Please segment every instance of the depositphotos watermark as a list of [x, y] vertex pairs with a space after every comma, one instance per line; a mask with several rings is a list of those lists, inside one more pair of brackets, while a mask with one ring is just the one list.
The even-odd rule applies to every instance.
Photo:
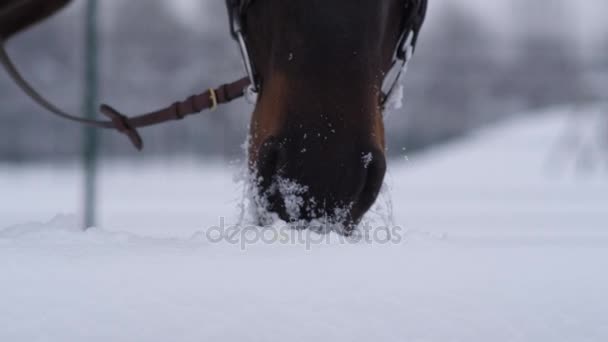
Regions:
[[303, 246], [308, 250], [314, 246], [326, 244], [331, 245], [366, 244], [377, 245], [402, 244], [409, 232], [400, 226], [374, 225], [364, 222], [348, 234], [344, 234], [344, 230], [338, 225], [323, 223], [291, 224], [275, 225], [264, 227], [253, 225], [229, 225], [225, 223], [225, 218], [221, 216], [219, 225], [211, 227], [204, 232], [206, 240], [212, 243], [226, 243], [237, 246], [244, 250], [249, 246], [264, 244], [269, 245], [292, 245]]

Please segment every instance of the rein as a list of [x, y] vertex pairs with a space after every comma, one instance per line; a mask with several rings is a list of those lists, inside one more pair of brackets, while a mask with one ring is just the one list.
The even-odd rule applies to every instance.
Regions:
[[[4, 47], [5, 37], [0, 37], [0, 62], [20, 88], [37, 103], [54, 115], [67, 120], [88, 126], [105, 129], [112, 129], [126, 135], [137, 150], [143, 150], [143, 141], [137, 129], [170, 121], [183, 119], [187, 116], [207, 110], [215, 110], [218, 106], [245, 96], [253, 103], [261, 87], [261, 83], [256, 74], [250, 57], [243, 23], [247, 8], [253, 0], [226, 0], [229, 16], [232, 36], [239, 44], [247, 76], [236, 81], [213, 88], [197, 95], [193, 95], [180, 102], [176, 102], [165, 108], [133, 117], [128, 117], [105, 103], [100, 106], [100, 112], [109, 119], [105, 121], [87, 119], [64, 112], [41, 95], [26, 81], [9, 57]], [[412, 56], [419, 31], [425, 16], [427, 0], [406, 0], [406, 9], [410, 10], [409, 6], [414, 3], [415, 7], [406, 21], [407, 27], [401, 37], [394, 55], [391, 69], [385, 76], [380, 100], [382, 108], [393, 91], [400, 78], [407, 68], [408, 63]], [[65, 5], [70, 0], [61, 0], [61, 6]], [[9, 7], [6, 12], [13, 9]], [[6, 14], [2, 11], [0, 15]]]
[[214, 110], [220, 105], [228, 103], [245, 95], [245, 89], [250, 83], [249, 78], [243, 78], [231, 83], [223, 85], [217, 88], [212, 88], [200, 94], [191, 96], [180, 102], [176, 102], [165, 108], [130, 118], [105, 103], [100, 106], [100, 112], [110, 120], [105, 121], [85, 119], [65, 112], [55, 106], [36, 91], [23, 77], [12, 62], [5, 50], [4, 46], [0, 44], [0, 60], [9, 74], [21, 89], [37, 103], [52, 114], [61, 118], [87, 126], [105, 129], [113, 129], [127, 136], [137, 150], [143, 150], [143, 140], [137, 129], [143, 127], [155, 125], [170, 121], [183, 119], [187, 116], [209, 109]]

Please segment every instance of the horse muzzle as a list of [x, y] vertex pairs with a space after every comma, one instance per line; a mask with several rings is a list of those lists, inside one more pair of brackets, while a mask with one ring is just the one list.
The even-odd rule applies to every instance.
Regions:
[[[364, 144], [306, 143], [272, 137], [261, 144], [252, 171], [256, 176], [255, 193], [256, 203], [263, 213], [269, 214], [276, 213], [281, 220], [293, 223], [317, 223], [342, 226], [345, 232], [352, 231], [375, 202], [382, 186], [386, 169], [386, 160], [383, 152], [375, 146]], [[262, 215], [261, 223], [266, 224], [269, 215]]]

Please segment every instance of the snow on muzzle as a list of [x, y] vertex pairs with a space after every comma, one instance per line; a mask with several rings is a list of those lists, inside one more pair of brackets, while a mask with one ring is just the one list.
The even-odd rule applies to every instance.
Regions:
[[364, 215], [375, 202], [382, 186], [386, 168], [386, 161], [383, 153], [377, 148], [369, 144], [347, 143], [349, 144], [321, 143], [310, 138], [305, 142], [271, 137], [266, 140], [259, 149], [253, 171], [256, 176], [255, 202], [262, 213], [260, 219], [262, 224], [269, 224], [273, 213], [286, 222], [309, 222], [313, 220], [342, 225], [347, 233], [352, 231]]

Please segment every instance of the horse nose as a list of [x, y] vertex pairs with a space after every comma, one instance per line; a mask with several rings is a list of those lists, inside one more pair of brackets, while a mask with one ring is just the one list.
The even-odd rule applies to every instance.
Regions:
[[358, 196], [357, 200], [353, 204], [351, 212], [351, 216], [353, 223], [358, 223], [366, 212], [369, 210], [376, 201], [383, 185], [387, 166], [385, 155], [378, 150], [363, 155], [362, 162], [365, 172], [365, 177], [364, 184]]
[[[257, 204], [264, 214], [268, 212], [277, 214], [282, 220], [290, 222], [323, 218], [351, 227], [357, 224], [374, 203], [381, 189], [386, 169], [386, 161], [383, 153], [375, 148], [354, 148], [340, 152], [310, 148], [305, 154], [300, 147], [296, 148], [285, 139], [268, 138], [258, 149], [255, 168], [257, 190], [255, 194]], [[263, 224], [269, 217], [260, 217]]]

